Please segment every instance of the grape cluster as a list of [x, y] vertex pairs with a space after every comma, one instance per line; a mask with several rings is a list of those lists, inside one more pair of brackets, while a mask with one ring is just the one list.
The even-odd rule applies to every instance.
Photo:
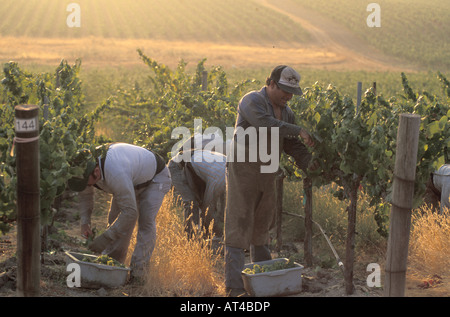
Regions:
[[289, 260], [287, 261], [278, 261], [272, 264], [268, 265], [264, 265], [254, 264], [252, 268], [247, 268], [243, 270], [243, 273], [250, 274], [255, 274], [269, 272], [273, 271], [286, 269], [296, 267], [295, 262], [291, 261], [293, 260]]
[[107, 265], [110, 266], [121, 267], [125, 267], [123, 264], [112, 258], [107, 255], [101, 255], [94, 259], [93, 259], [89, 257], [85, 257], [81, 260], [84, 262], [94, 263]]

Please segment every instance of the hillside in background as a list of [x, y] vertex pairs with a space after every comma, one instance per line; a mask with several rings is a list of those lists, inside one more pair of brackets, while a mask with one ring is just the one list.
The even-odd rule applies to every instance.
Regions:
[[[301, 43], [308, 40], [308, 35], [302, 28], [280, 14], [263, 7], [252, 1], [230, 0], [223, 1], [193, 0], [168, 0], [164, 1], [150, 0], [87, 0], [65, 1], [43, 0], [3, 0], [2, 9], [0, 13], [0, 35], [5, 36], [21, 36], [47, 38], [71, 38], [94, 37], [130, 39], [147, 39], [177, 41], [210, 41], [224, 43], [269, 43], [273, 40]], [[69, 28], [66, 23], [66, 19], [69, 14], [66, 10], [67, 5], [72, 2], [78, 3], [81, 9], [81, 28]]]
[[[317, 11], [353, 32], [359, 38], [367, 42], [372, 47], [378, 49], [387, 54], [395, 56], [414, 63], [426, 69], [439, 69], [448, 70], [450, 66], [450, 18], [450, 1], [434, 0], [382, 0], [372, 1], [350, 0], [339, 1], [317, 0], [293, 0], [292, 2]], [[379, 4], [381, 9], [381, 28], [368, 28], [365, 19], [371, 14], [367, 10], [367, 5], [372, 2]], [[336, 30], [328, 30], [337, 34]]]
[[[22, 62], [38, 64], [53, 64], [62, 58], [73, 59], [81, 56], [85, 65], [123, 64], [138, 63], [135, 52], [138, 46], [162, 62], [173, 65], [181, 59], [197, 61], [206, 56], [211, 63], [232, 67], [265, 67], [282, 62], [300, 66], [325, 69], [402, 70], [436, 70], [447, 71], [450, 67], [450, 2], [437, 0], [380, 0], [381, 14], [381, 28], [371, 28], [366, 25], [367, 5], [372, 1], [350, 0], [341, 1], [313, 0], [231, 0], [221, 1], [199, 0], [169, 0], [165, 1], [147, 0], [88, 0], [66, 1], [44, 0], [2, 0], [0, 12], [0, 63], [13, 59]], [[73, 2], [80, 4], [81, 26], [69, 28], [66, 22], [68, 16], [67, 5]]]

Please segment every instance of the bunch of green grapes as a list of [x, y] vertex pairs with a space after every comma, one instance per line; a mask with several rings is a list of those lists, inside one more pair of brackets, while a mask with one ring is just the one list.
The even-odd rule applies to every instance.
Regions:
[[93, 263], [102, 264], [110, 266], [121, 267], [125, 267], [123, 264], [116, 260], [112, 258], [107, 255], [102, 255], [94, 259], [88, 257], [84, 257], [81, 261]]
[[274, 271], [279, 270], [281, 270], [295, 267], [295, 265], [294, 261], [290, 260], [286, 261], [278, 261], [270, 265], [264, 265], [254, 264], [252, 268], [245, 268], [243, 272], [247, 274], [255, 274]]

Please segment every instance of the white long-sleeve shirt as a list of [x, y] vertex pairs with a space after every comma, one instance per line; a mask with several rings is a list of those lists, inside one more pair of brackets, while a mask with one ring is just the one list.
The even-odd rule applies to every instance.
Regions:
[[208, 151], [195, 151], [192, 157], [191, 163], [195, 172], [206, 184], [206, 186], [203, 201], [203, 205], [208, 208], [219, 196], [225, 192], [226, 188], [226, 156], [220, 153]]
[[[115, 202], [119, 208], [120, 212], [119, 216], [109, 229], [112, 239], [119, 239], [123, 231], [130, 226], [134, 226], [137, 218], [138, 212], [135, 191], [135, 186], [142, 184], [152, 179], [155, 175], [157, 167], [156, 157], [151, 151], [134, 145], [122, 143], [114, 143], [108, 148], [103, 170], [101, 167], [101, 179], [96, 184], [100, 189], [112, 194]], [[93, 206], [94, 191], [92, 186], [88, 186], [85, 191], [80, 193], [80, 208], [81, 224], [90, 223]]]
[[443, 209], [443, 207], [447, 207], [450, 211], [450, 164], [446, 164], [442, 166], [441, 166], [438, 171], [435, 172], [433, 176], [433, 183], [436, 189], [440, 191], [441, 195], [441, 213]]
[[[222, 153], [205, 150], [196, 150], [189, 153], [189, 161], [196, 175], [204, 181], [206, 185], [205, 191], [203, 197], [202, 206], [209, 207], [219, 196], [225, 192], [226, 188], [226, 156]], [[172, 162], [181, 162], [183, 153], [178, 153], [172, 160]]]

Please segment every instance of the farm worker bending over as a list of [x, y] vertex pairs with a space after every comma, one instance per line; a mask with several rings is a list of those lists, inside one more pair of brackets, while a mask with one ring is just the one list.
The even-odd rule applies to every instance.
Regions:
[[[168, 166], [172, 176], [172, 183], [175, 189], [180, 195], [184, 203], [185, 211], [186, 229], [188, 233], [192, 233], [192, 224], [198, 225], [200, 220], [205, 228], [209, 228], [210, 222], [214, 219], [213, 231], [216, 237], [220, 237], [224, 234], [221, 225], [224, 215], [223, 208], [225, 199], [226, 179], [226, 156], [221, 153], [205, 150], [190, 150], [185, 152], [180, 152], [173, 158], [169, 162]], [[185, 162], [182, 157], [188, 152], [189, 160]]]
[[[264, 87], [260, 90], [248, 93], [239, 102], [232, 149], [234, 149], [233, 160], [228, 159], [227, 168], [227, 198], [225, 214], [225, 285], [229, 296], [245, 295], [241, 273], [244, 266], [244, 250], [250, 248], [252, 262], [272, 259], [267, 245], [269, 241], [269, 231], [274, 221], [276, 208], [276, 178], [278, 167], [272, 172], [262, 172], [263, 161], [259, 155], [256, 160], [251, 158], [254, 152], [261, 154], [260, 147], [265, 146], [273, 153], [278, 153], [278, 159], [283, 151], [294, 158], [297, 166], [306, 171], [311, 159], [311, 154], [298, 136], [302, 138], [306, 145], [313, 146], [314, 142], [306, 130], [294, 124], [294, 113], [286, 104], [294, 94], [301, 96], [302, 92], [299, 86], [300, 76], [294, 69], [282, 65], [274, 68]], [[250, 142], [245, 138], [239, 138], [239, 126], [245, 130], [258, 129], [258, 140]], [[278, 138], [272, 141], [272, 137], [267, 137], [264, 141], [260, 127], [267, 127], [268, 134], [278, 133]], [[242, 153], [246, 156], [244, 161], [237, 160]], [[271, 144], [267, 144], [269, 138]], [[254, 147], [257, 142], [258, 148]]]
[[106, 254], [119, 261], [124, 263], [132, 233], [138, 219], [138, 226], [137, 241], [131, 260], [132, 276], [141, 277], [150, 260], [151, 255], [155, 246], [156, 236], [156, 217], [165, 195], [169, 191], [171, 184], [170, 174], [163, 159], [157, 154], [144, 148], [129, 144], [121, 143], [114, 143], [103, 150], [103, 154], [88, 158], [84, 178], [73, 178], [69, 180], [69, 186], [72, 190], [80, 192], [81, 234], [88, 237], [92, 234], [90, 223], [94, 200], [94, 186], [113, 195], [111, 206], [108, 217], [108, 228], [103, 234], [94, 239], [88, 247], [95, 252]]
[[444, 208], [450, 209], [450, 164], [444, 164], [435, 172], [431, 174], [431, 177], [427, 185], [427, 192], [435, 197], [434, 201], [440, 202], [440, 212], [442, 213]]

